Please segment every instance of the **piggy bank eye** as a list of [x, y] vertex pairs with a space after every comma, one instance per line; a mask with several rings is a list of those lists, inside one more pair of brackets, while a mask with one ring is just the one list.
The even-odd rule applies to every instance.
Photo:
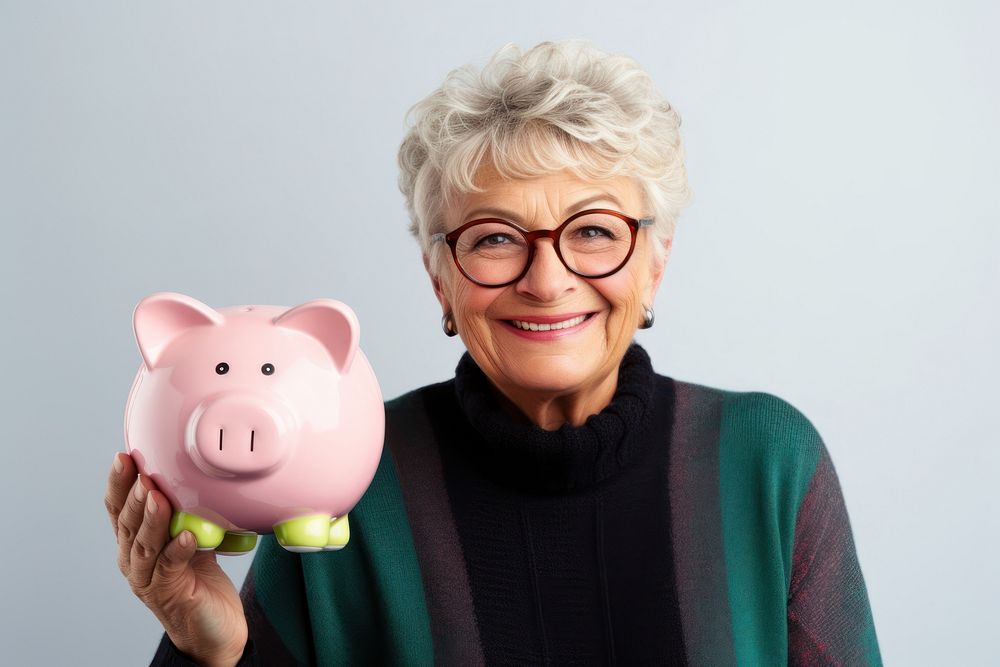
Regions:
[[222, 375], [226, 374], [229, 370], [229, 366], [226, 362], [221, 362], [216, 366], [215, 370], [217, 374]]
[[272, 375], [274, 372], [274, 366], [270, 363], [265, 363], [261, 368], [261, 372], [265, 375]]

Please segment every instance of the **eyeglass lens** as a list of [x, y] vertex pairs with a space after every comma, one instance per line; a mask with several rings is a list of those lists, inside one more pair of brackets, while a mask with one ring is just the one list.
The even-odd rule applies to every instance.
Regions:
[[[617, 270], [628, 256], [632, 243], [632, 230], [624, 220], [610, 214], [592, 213], [576, 218], [563, 229], [558, 241], [560, 254], [569, 269], [584, 276], [598, 276]], [[530, 254], [526, 239], [519, 230], [504, 222], [490, 221], [468, 227], [458, 238], [455, 248], [456, 258], [465, 272], [476, 281], [486, 284], [504, 284], [516, 278], [524, 270]]]

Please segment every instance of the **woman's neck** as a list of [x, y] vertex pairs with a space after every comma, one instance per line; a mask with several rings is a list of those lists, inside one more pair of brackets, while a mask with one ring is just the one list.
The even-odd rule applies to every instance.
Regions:
[[618, 369], [616, 369], [596, 385], [590, 385], [586, 389], [562, 393], [529, 392], [516, 387], [492, 385], [494, 392], [505, 411], [514, 418], [532, 423], [547, 431], [555, 431], [565, 424], [575, 427], [582, 426], [590, 416], [600, 412], [609, 405], [614, 397], [618, 381]]
[[464, 353], [457, 366], [453, 387], [454, 397], [462, 414], [449, 416], [457, 428], [472, 427], [463, 439], [463, 455], [478, 462], [479, 469], [496, 481], [521, 487], [552, 491], [580, 489], [617, 474], [649, 438], [648, 428], [657, 382], [648, 354], [637, 345], [631, 345], [612, 377], [615, 382], [611, 398], [598, 400], [598, 392], [565, 394], [544, 402], [537, 395], [522, 407], [499, 389], [476, 364], [469, 353]]

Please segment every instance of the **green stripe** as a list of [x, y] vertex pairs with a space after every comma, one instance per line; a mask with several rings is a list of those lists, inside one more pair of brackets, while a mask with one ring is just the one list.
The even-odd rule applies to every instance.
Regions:
[[793, 541], [797, 510], [819, 460], [822, 444], [812, 424], [790, 404], [771, 394], [725, 392], [719, 438], [720, 456], [720, 494], [722, 510], [724, 550], [735, 653], [739, 664], [785, 665], [787, 659], [787, 594], [791, 578]]
[[262, 536], [251, 567], [256, 601], [270, 624], [299, 665], [311, 663], [308, 610], [302, 597], [303, 586], [301, 568], [299, 559], [279, 546], [272, 534]]
[[[372, 484], [350, 515], [351, 541], [340, 551], [297, 555], [286, 552], [268, 535], [254, 563], [258, 600], [266, 615], [297, 660], [325, 664], [368, 664], [375, 662], [402, 665], [433, 664], [433, 648], [421, 577], [392, 456], [386, 447]], [[295, 574], [301, 562], [301, 577]], [[314, 655], [308, 655], [312, 643]]]

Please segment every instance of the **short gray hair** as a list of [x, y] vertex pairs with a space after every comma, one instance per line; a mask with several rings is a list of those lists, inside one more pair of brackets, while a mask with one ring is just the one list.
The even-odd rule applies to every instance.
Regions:
[[653, 244], [654, 257], [663, 257], [664, 242], [672, 237], [680, 211], [691, 201], [679, 131], [680, 115], [657, 90], [647, 72], [632, 58], [608, 53], [581, 39], [541, 43], [525, 52], [513, 43], [500, 48], [479, 72], [470, 64], [450, 72], [441, 87], [413, 106], [407, 116], [410, 127], [399, 149], [400, 184], [411, 220], [410, 231], [416, 237], [423, 253], [433, 261], [430, 236], [445, 229], [442, 214], [454, 194], [477, 191], [473, 178], [484, 161], [489, 161], [503, 178], [523, 178], [569, 169], [582, 178], [597, 179], [624, 175], [638, 179], [657, 222], [650, 228], [659, 242]]

